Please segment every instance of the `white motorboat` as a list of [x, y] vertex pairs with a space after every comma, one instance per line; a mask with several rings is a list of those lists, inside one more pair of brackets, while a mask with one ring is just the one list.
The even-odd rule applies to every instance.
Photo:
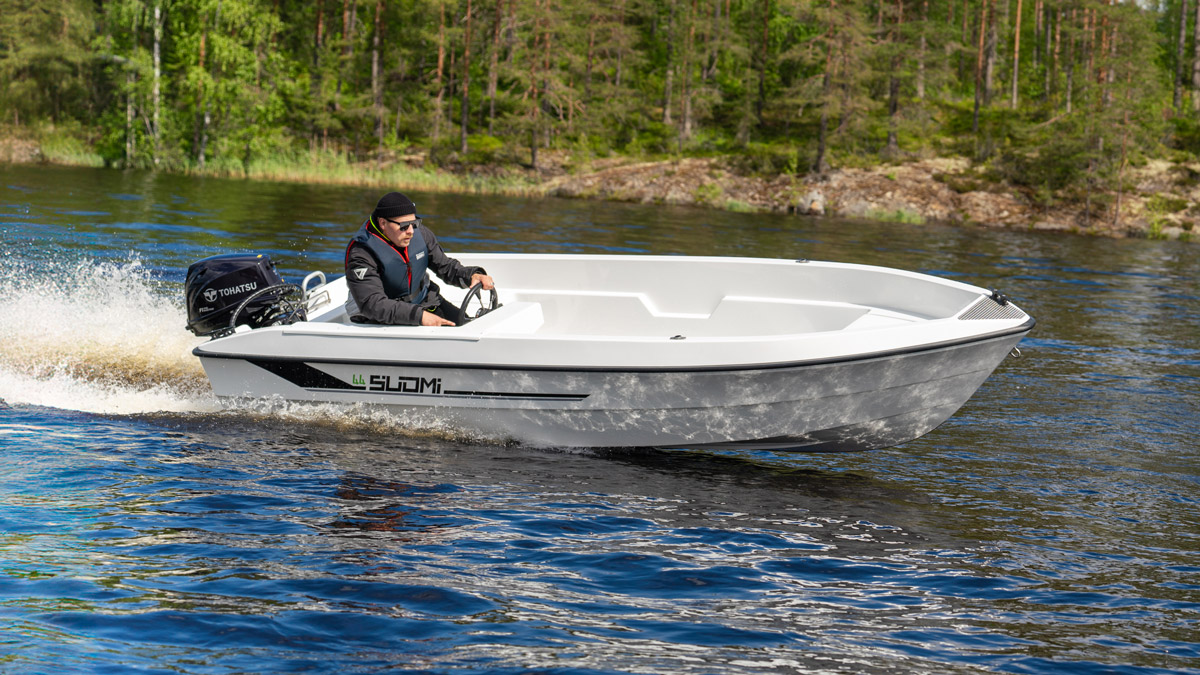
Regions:
[[[325, 283], [321, 273], [310, 274], [291, 309], [275, 303], [250, 324], [215, 331], [216, 338], [194, 349], [219, 397], [278, 397], [288, 400], [383, 406], [414, 421], [484, 439], [552, 447], [744, 448], [807, 451], [847, 451], [880, 448], [910, 441], [934, 429], [961, 407], [1034, 325], [1035, 320], [996, 291], [921, 274], [873, 266], [810, 261], [711, 257], [591, 255], [467, 254], [457, 256], [464, 264], [484, 266], [500, 288], [502, 305], [458, 327], [385, 326], [350, 322], [346, 310], [347, 288], [343, 277]], [[243, 298], [241, 311], [272, 294], [270, 280], [240, 281], [232, 272], [193, 287], [189, 271], [189, 317], [208, 299]], [[443, 295], [460, 304], [467, 291], [443, 286]], [[228, 313], [207, 315], [209, 327], [220, 324]]]

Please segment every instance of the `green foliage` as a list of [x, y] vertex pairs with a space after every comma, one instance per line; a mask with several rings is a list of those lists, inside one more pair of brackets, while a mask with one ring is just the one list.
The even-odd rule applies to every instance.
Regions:
[[697, 187], [695, 191], [694, 198], [697, 204], [713, 206], [721, 205], [724, 195], [724, 191], [717, 183], [706, 183]]
[[1153, 212], [1163, 214], [1177, 213], [1187, 209], [1190, 203], [1188, 200], [1171, 195], [1157, 194], [1151, 197], [1147, 202], [1147, 208]]
[[68, 124], [67, 128], [59, 127], [48, 127], [41, 132], [39, 140], [44, 157], [50, 162], [75, 165], [99, 167], [105, 164], [104, 158], [92, 149], [91, 144], [78, 137], [82, 132], [78, 124]]
[[631, 137], [624, 145], [623, 150], [628, 153], [635, 155], [657, 155], [670, 152], [675, 138], [675, 130], [670, 126], [656, 121], [647, 121], [638, 129], [629, 129]]
[[731, 200], [733, 199], [725, 201], [724, 206], [725, 210], [737, 213], [754, 213], [759, 210], [752, 205], [738, 200]]
[[[1114, 184], [1128, 165], [1159, 152], [1164, 141], [1188, 157], [1200, 153], [1200, 123], [1190, 113], [1163, 120], [1175, 58], [1168, 48], [1179, 26], [1165, 5], [1082, 0], [1081, 11], [1051, 15], [1063, 37], [1057, 68], [1046, 78], [1047, 54], [1034, 61], [1034, 21], [998, 13], [991, 87], [975, 106], [975, 25], [964, 40], [961, 18], [975, 24], [984, 0], [955, 4], [857, 3], [791, 0], [728, 3], [723, 0], [547, 3], [540, 0], [478, 1], [442, 0], [378, 3], [304, 2], [300, 0], [9, 0], [0, 14], [0, 119], [20, 127], [73, 129], [47, 140], [53, 157], [123, 166], [243, 173], [283, 171], [283, 162], [336, 157], [307, 168], [339, 181], [363, 162], [389, 166], [398, 153], [425, 155], [431, 165], [527, 164], [540, 149], [569, 150], [577, 166], [614, 152], [638, 156], [731, 154], [735, 170], [756, 175], [796, 174], [821, 163], [844, 167], [910, 159], [916, 153], [957, 153], [974, 159], [996, 175], [942, 177], [953, 189], [966, 190], [993, 180], [1010, 180], [1044, 201], [1088, 194]], [[1022, 28], [1016, 110], [1011, 105], [1013, 27]], [[1082, 50], [1084, 36], [1108, 50]], [[464, 115], [469, 150], [460, 154]], [[703, 200], [719, 204], [722, 195], [704, 193]], [[1074, 75], [1068, 88], [1062, 65]]]
[[1045, 145], [1040, 147], [1010, 146], [1000, 153], [993, 163], [994, 168], [1000, 178], [1016, 185], [1044, 189], [1054, 192], [1080, 183], [1089, 171], [1089, 165], [1095, 157], [1092, 145], [1086, 138], [1063, 136], [1048, 138]]
[[1171, 119], [1172, 135], [1174, 146], [1194, 155], [1200, 153], [1200, 120], [1185, 116], [1176, 116]]
[[469, 164], [489, 164], [498, 161], [505, 146], [504, 141], [493, 136], [483, 135], [468, 136], [468, 153], [466, 159]]
[[742, 151], [733, 157], [733, 165], [735, 169], [745, 174], [770, 176], [785, 174], [795, 174], [802, 163], [802, 156], [800, 151], [794, 147], [778, 144], [756, 143], [749, 143]]

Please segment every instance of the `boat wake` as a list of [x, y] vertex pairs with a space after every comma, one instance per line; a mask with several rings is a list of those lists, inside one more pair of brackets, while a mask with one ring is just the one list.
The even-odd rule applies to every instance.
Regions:
[[11, 262], [0, 274], [0, 397], [11, 405], [26, 404], [104, 413], [213, 410], [217, 402], [198, 363], [189, 352], [200, 341], [183, 329], [185, 319], [177, 285], [155, 279], [138, 257], [119, 263], [82, 260], [71, 262]]

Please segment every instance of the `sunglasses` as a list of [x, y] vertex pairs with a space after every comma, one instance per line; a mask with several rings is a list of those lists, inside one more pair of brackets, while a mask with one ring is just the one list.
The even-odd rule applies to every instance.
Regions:
[[422, 219], [418, 218], [411, 221], [400, 222], [394, 220], [379, 218], [381, 224], [386, 223], [394, 226], [400, 229], [401, 232], [407, 231], [410, 227], [414, 228], [418, 226], [422, 223]]

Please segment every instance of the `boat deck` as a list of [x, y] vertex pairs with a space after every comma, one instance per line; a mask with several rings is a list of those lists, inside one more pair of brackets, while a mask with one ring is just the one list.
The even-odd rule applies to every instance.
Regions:
[[[925, 317], [847, 303], [745, 296], [725, 296], [708, 312], [674, 312], [661, 310], [651, 297], [642, 293], [557, 291], [541, 289], [505, 289], [503, 306], [455, 330], [476, 335], [537, 335], [566, 334], [602, 337], [631, 336], [736, 337], [750, 332], [760, 336], [877, 329], [923, 321]], [[351, 324], [341, 301], [336, 301], [336, 287], [331, 287], [335, 294], [310, 317], [313, 322]], [[462, 289], [447, 289], [446, 295], [453, 301], [461, 301]]]

